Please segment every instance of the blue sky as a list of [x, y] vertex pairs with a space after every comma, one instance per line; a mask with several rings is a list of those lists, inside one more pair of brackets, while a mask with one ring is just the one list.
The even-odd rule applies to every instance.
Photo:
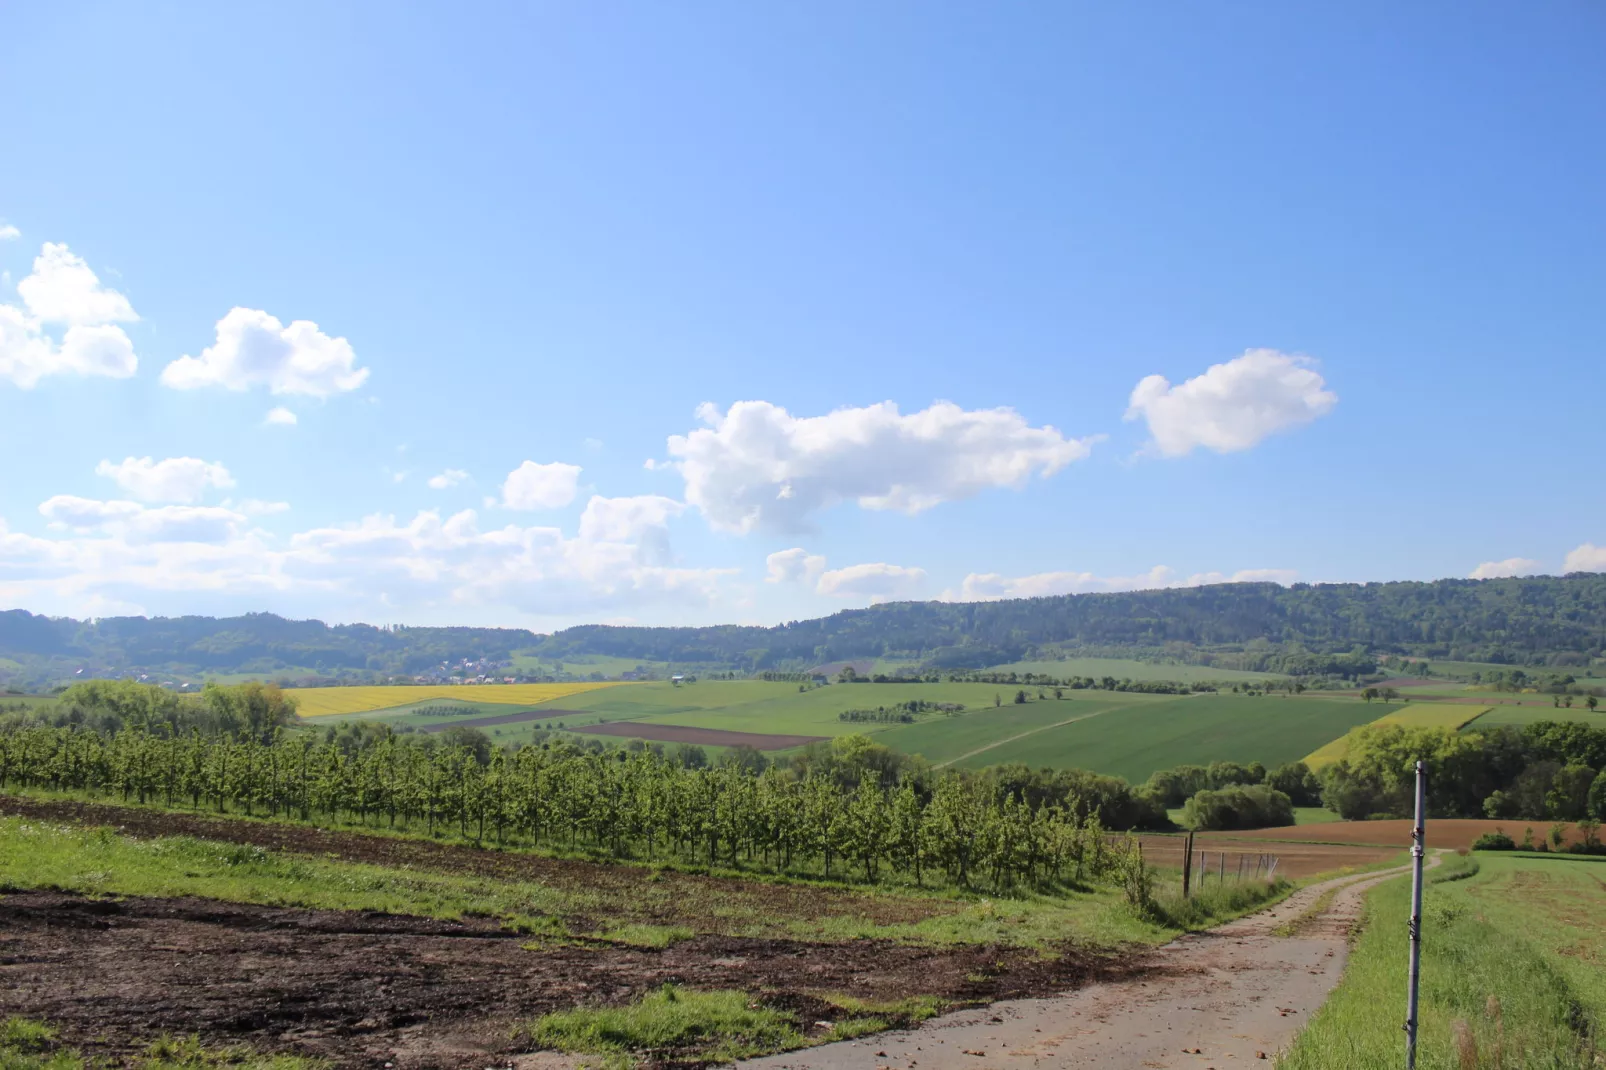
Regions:
[[38, 5], [0, 9], [0, 96], [9, 101], [0, 196], [0, 605], [68, 615], [276, 612], [341, 621], [504, 624], [777, 622], [889, 598], [979, 598], [1250, 578], [1317, 582], [1606, 569], [1601, 398], [1606, 384], [1605, 11], [1583, 2], [1533, 5], [644, 5]]

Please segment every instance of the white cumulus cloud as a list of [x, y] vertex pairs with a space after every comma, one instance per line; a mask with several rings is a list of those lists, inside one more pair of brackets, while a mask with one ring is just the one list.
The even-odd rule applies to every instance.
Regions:
[[518, 510], [558, 508], [568, 505], [576, 497], [578, 477], [582, 467], [559, 462], [541, 464], [527, 460], [507, 476], [503, 484], [501, 504], [507, 508]]
[[44, 322], [86, 326], [135, 321], [139, 318], [126, 297], [117, 291], [106, 289], [84, 260], [72, 253], [67, 245], [47, 242], [34, 262], [32, 273], [17, 284], [17, 291], [31, 315]]
[[1145, 419], [1152, 437], [1151, 450], [1165, 457], [1180, 457], [1200, 446], [1222, 454], [1249, 449], [1274, 433], [1306, 424], [1330, 412], [1338, 400], [1309, 359], [1268, 349], [1254, 349], [1233, 360], [1211, 366], [1206, 372], [1175, 387], [1161, 375], [1151, 375], [1140, 381], [1132, 392], [1126, 420]]
[[684, 503], [666, 497], [654, 495], [615, 497], [591, 496], [580, 518], [579, 533], [582, 538], [603, 541], [627, 541], [637, 539], [645, 532], [666, 527], [669, 520], [681, 514], [686, 507]]
[[178, 389], [221, 387], [235, 392], [263, 386], [274, 394], [296, 394], [322, 398], [357, 389], [368, 379], [369, 369], [356, 367], [356, 354], [347, 339], [326, 335], [312, 322], [298, 319], [287, 327], [265, 311], [235, 307], [216, 324], [216, 341], [197, 357], [185, 355], [166, 366], [161, 375], [162, 384]]
[[128, 457], [118, 464], [104, 459], [97, 465], [96, 474], [112, 479], [126, 492], [141, 501], [191, 503], [199, 500], [208, 488], [224, 489], [234, 486], [234, 481], [224, 465], [191, 457], [168, 458], [158, 462], [149, 457], [140, 458]]
[[958, 592], [948, 591], [941, 597], [954, 601], [977, 601], [1054, 596], [1072, 594], [1187, 587], [1221, 583], [1270, 582], [1286, 585], [1297, 580], [1297, 571], [1284, 569], [1248, 569], [1232, 573], [1208, 572], [1179, 576], [1171, 567], [1160, 565], [1140, 574], [1125, 576], [1102, 576], [1089, 572], [1059, 571], [1011, 577], [996, 573], [972, 573], [966, 576]]
[[271, 427], [276, 426], [290, 427], [298, 424], [298, 416], [291, 410], [282, 406], [278, 406], [269, 410], [264, 419], [264, 424]]
[[105, 501], [69, 495], [55, 495], [39, 505], [39, 512], [52, 524], [80, 530], [85, 530], [124, 520], [143, 512], [145, 507], [136, 502], [124, 501]]
[[923, 586], [926, 574], [923, 569], [884, 563], [864, 563], [821, 573], [816, 586], [817, 592], [823, 595], [845, 598], [867, 598], [874, 603], [915, 597]]
[[16, 240], [21, 237], [21, 232], [15, 225], [9, 224], [0, 224], [0, 241]]
[[[268, 501], [256, 499], [246, 499], [238, 503], [238, 510], [249, 517], [272, 515], [287, 512], [290, 508], [289, 502], [281, 501]], [[231, 507], [231, 502], [224, 501], [224, 507]]]
[[468, 474], [465, 470], [447, 469], [441, 473], [431, 477], [427, 480], [427, 484], [431, 489], [442, 490], [448, 489], [459, 484], [468, 478]]
[[126, 544], [159, 543], [196, 543], [215, 544], [228, 542], [240, 532], [246, 520], [245, 514], [220, 506], [167, 505], [152, 508], [128, 501], [103, 501], [58, 494], [40, 504], [39, 511], [56, 528], [67, 528], [80, 533], [96, 531]]
[[1505, 578], [1538, 574], [1541, 565], [1537, 560], [1515, 557], [1499, 561], [1489, 561], [1480, 564], [1469, 574], [1469, 578], [1479, 579]]
[[968, 411], [946, 401], [904, 416], [893, 402], [837, 410], [819, 417], [798, 417], [767, 401], [744, 401], [722, 413], [710, 403], [699, 407], [698, 416], [707, 426], [668, 439], [669, 463], [684, 476], [686, 501], [701, 510], [713, 527], [732, 532], [804, 530], [809, 514], [850, 499], [867, 509], [916, 513], [993, 487], [1022, 487], [1032, 475], [1047, 477], [1089, 454], [1093, 439], [1069, 439], [1051, 426], [1031, 427], [1019, 413], [1007, 408]]
[[1564, 572], [1606, 572], [1606, 546], [1597, 546], [1586, 542], [1567, 554], [1564, 565]]
[[[88, 265], [62, 244], [45, 243], [29, 275], [16, 285], [23, 305], [0, 304], [0, 377], [23, 389], [32, 389], [43, 377], [65, 374], [119, 378], [132, 377], [138, 366], [132, 342], [118, 323], [139, 319], [125, 296], [103, 287]], [[54, 330], [63, 329], [59, 340]]]
[[662, 527], [653, 524], [675, 510], [655, 503], [598, 504], [586, 533], [570, 537], [558, 528], [514, 525], [482, 530], [472, 509], [447, 517], [435, 511], [420, 512], [409, 521], [385, 515], [305, 530], [282, 539], [251, 526], [249, 516], [279, 511], [280, 503], [241, 502], [238, 507], [141, 504], [57, 496], [39, 506], [54, 537], [40, 537], [12, 531], [0, 519], [0, 604], [25, 604], [64, 613], [143, 612], [152, 602], [169, 611], [190, 609], [205, 597], [229, 612], [260, 605], [264, 599], [320, 615], [444, 608], [450, 613], [475, 615], [480, 607], [512, 608], [537, 617], [612, 616], [649, 605], [665, 605], [674, 613], [713, 604], [736, 569], [675, 567], [663, 560]]
[[824, 572], [827, 559], [821, 555], [810, 555], [804, 548], [792, 548], [769, 554], [766, 559], [767, 572], [766, 583], [813, 582]]

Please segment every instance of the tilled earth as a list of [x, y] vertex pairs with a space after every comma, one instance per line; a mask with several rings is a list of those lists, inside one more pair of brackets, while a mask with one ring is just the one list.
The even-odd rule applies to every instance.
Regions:
[[[198, 1033], [204, 1041], [327, 1058], [341, 1066], [461, 1067], [516, 1063], [529, 1044], [514, 1038], [516, 1026], [543, 1013], [589, 1003], [624, 1003], [665, 982], [747, 990], [794, 1015], [801, 1029], [825, 1035], [818, 1023], [844, 1016], [820, 996], [835, 992], [877, 1001], [932, 994], [956, 1004], [1043, 995], [1149, 970], [1147, 957], [1105, 957], [1068, 945], [1051, 958], [1008, 947], [920, 947], [875, 940], [827, 943], [704, 934], [657, 951], [592, 940], [534, 942], [489, 920], [448, 921], [381, 914], [265, 907], [188, 898], [101, 899], [30, 890], [0, 897], [0, 1014], [44, 1019], [61, 1029], [62, 1041], [111, 1058], [135, 1051], [157, 1035]], [[411, 841], [121, 808], [5, 798], [0, 812], [118, 826], [131, 835], [190, 834], [288, 849], [398, 864], [541, 880], [642, 879], [638, 870]], [[742, 894], [773, 894], [792, 909], [884, 914], [889, 921], [913, 908], [888, 897], [852, 896], [821, 889], [665, 874], [675, 880], [737, 886]]]

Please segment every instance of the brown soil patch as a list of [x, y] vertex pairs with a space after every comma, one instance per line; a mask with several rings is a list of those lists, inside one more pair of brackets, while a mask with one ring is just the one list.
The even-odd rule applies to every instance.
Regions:
[[[1323, 873], [1372, 865], [1393, 859], [1399, 852], [1397, 848], [1384, 846], [1269, 842], [1238, 838], [1238, 833], [1199, 834], [1195, 842], [1195, 879], [1219, 880], [1222, 872], [1222, 856], [1225, 855], [1225, 876], [1229, 883], [1237, 880], [1241, 865], [1246, 878], [1253, 875], [1258, 860], [1262, 863], [1262, 876], [1268, 857], [1276, 859], [1275, 876], [1293, 879], [1300, 879]], [[1181, 868], [1185, 837], [1173, 836], [1141, 836], [1146, 860], [1152, 865]], [[1207, 877], [1199, 867], [1198, 854], [1204, 852]]]
[[[1243, 832], [1202, 834], [1200, 839], [1229, 838], [1243, 840], [1368, 845], [1410, 848], [1412, 823], [1409, 819], [1342, 822], [1264, 829]], [[1425, 826], [1427, 846], [1454, 849], [1469, 848], [1478, 837], [1489, 832], [1502, 831], [1520, 844], [1527, 828], [1533, 829], [1535, 843], [1547, 841], [1553, 821], [1466, 819], [1429, 819]], [[1564, 844], [1570, 844], [1581, 838], [1575, 826], [1568, 825]]]
[[750, 733], [652, 723], [626, 722], [611, 722], [574, 728], [574, 732], [658, 741], [731, 747], [746, 746], [763, 751], [781, 750], [831, 738], [822, 736]]
[[583, 1004], [626, 1002], [663, 983], [753, 991], [798, 1016], [802, 1028], [844, 1016], [818, 994], [840, 992], [871, 1000], [933, 993], [955, 1002], [1036, 996], [1133, 973], [1141, 967], [1067, 951], [1052, 962], [1014, 949], [912, 947], [879, 941], [826, 944], [704, 936], [658, 952], [596, 943], [526, 947], [527, 938], [486, 924], [355, 913], [260, 907], [192, 899], [96, 900], [46, 891], [0, 897], [0, 1012], [48, 1020], [61, 1029], [63, 1041], [97, 1054], [126, 1055], [158, 1035], [199, 1033], [204, 1041], [327, 1058], [342, 1066], [482, 1067], [530, 1047], [513, 1039], [514, 1026], [544, 1013]]
[[455, 727], [465, 727], [474, 728], [501, 725], [570, 716], [585, 716], [584, 711], [550, 709], [520, 711], [508, 714], [479, 717], [449, 721], [441, 723], [415, 726], [415, 730], [421, 733], [439, 733]]

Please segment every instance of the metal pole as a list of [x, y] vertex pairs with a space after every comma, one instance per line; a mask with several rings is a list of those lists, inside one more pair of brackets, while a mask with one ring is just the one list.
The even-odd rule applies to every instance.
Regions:
[[1409, 924], [1410, 955], [1409, 962], [1407, 1019], [1404, 1027], [1407, 1035], [1406, 1069], [1414, 1070], [1416, 1063], [1421, 941], [1421, 927], [1425, 833], [1425, 816], [1426, 774], [1424, 762], [1416, 762], [1416, 785], [1415, 818], [1412, 834], [1412, 854], [1413, 878], [1411, 912]]

